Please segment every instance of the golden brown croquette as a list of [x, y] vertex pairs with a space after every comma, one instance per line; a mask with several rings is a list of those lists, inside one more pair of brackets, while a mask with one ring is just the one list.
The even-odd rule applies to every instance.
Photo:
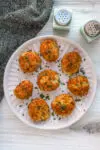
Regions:
[[80, 66], [81, 62], [81, 56], [77, 53], [79, 52], [74, 51], [72, 52], [70, 52], [64, 55], [61, 61], [61, 65], [62, 69], [63, 72], [69, 75], [71, 75], [79, 71]]
[[14, 93], [17, 98], [22, 99], [27, 99], [31, 96], [32, 96], [33, 85], [30, 81], [26, 80], [22, 81], [19, 85], [18, 84], [14, 90]]
[[74, 77], [70, 79], [69, 78], [68, 85], [67, 84], [68, 88], [74, 95], [79, 96], [84, 96], [88, 94], [89, 88], [89, 82], [87, 78], [87, 77], [81, 75], [77, 75], [79, 76]]
[[37, 80], [37, 83], [39, 87], [42, 91], [49, 91], [56, 90], [59, 86], [59, 77], [58, 73], [52, 70], [48, 69], [46, 70], [45, 70], [41, 72], [40, 73]]
[[53, 110], [56, 114], [65, 117], [63, 116], [67, 116], [71, 114], [75, 107], [75, 101], [74, 101], [72, 96], [68, 94], [62, 94], [60, 95], [59, 95], [52, 101], [51, 106]]
[[25, 73], [32, 72], [36, 71], [41, 64], [41, 60], [39, 55], [35, 52], [29, 51], [25, 52], [24, 52], [20, 55], [19, 59], [19, 63], [21, 70]]
[[59, 56], [59, 48], [56, 41], [52, 39], [47, 39], [43, 41], [40, 46], [40, 52], [43, 57], [46, 61], [52, 62], [57, 60]]
[[50, 116], [50, 112], [49, 107], [45, 100], [44, 100], [40, 98], [36, 98], [31, 101], [31, 102], [28, 106], [28, 111], [29, 115], [33, 121], [39, 122], [37, 121], [43, 121], [47, 120]]

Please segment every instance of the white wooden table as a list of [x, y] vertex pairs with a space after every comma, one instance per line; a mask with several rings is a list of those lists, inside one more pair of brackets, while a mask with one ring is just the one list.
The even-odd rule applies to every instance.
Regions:
[[65, 5], [73, 10], [73, 17], [71, 25], [71, 29], [69, 33], [68, 34], [64, 32], [57, 32], [53, 31], [52, 26], [52, 13], [48, 22], [43, 29], [38, 35], [42, 35], [53, 34], [63, 36], [75, 41], [79, 43], [88, 53], [92, 60], [93, 61], [97, 76], [98, 84], [96, 95], [94, 102], [92, 106], [81, 120], [75, 124], [69, 129], [65, 129], [54, 131], [48, 131], [35, 129], [27, 126], [20, 121], [11, 111], [5, 99], [4, 98], [0, 104], [0, 150], [16, 150], [24, 148], [22, 149], [27, 150], [27, 149], [40, 150], [56, 150], [54, 149], [61, 150], [99, 150], [100, 148], [100, 39], [95, 41], [91, 44], [87, 44], [80, 34], [79, 31], [80, 26], [90, 19], [95, 19], [97, 18], [100, 22], [100, 0], [82, 0], [84, 1], [78, 0], [55, 0], [54, 7]]

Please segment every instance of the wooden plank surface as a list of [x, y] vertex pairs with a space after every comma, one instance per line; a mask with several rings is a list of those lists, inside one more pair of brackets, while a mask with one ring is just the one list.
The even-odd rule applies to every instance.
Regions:
[[95, 100], [92, 106], [80, 121], [78, 122], [70, 128], [69, 129], [65, 129], [54, 131], [36, 130], [38, 129], [31, 128], [23, 124], [11, 111], [5, 99], [3, 99], [0, 105], [0, 150], [15, 150], [24, 148], [22, 149], [26, 150], [28, 149], [41, 150], [56, 150], [54, 149], [61, 150], [99, 150], [100, 144], [100, 39], [97, 40], [90, 44], [86, 43], [86, 42], [82, 37], [79, 32], [79, 30], [80, 26], [86, 22], [91, 19], [95, 19], [97, 18], [100, 22], [100, 0], [92, 1], [94, 0], [83, 0], [85, 1], [77, 0], [55, 0], [54, 7], [57, 7], [63, 5], [73, 10], [73, 17], [71, 25], [71, 28], [69, 33], [61, 32], [57, 32], [53, 31], [52, 26], [52, 13], [48, 22], [43, 29], [38, 35], [44, 35], [53, 34], [62, 36], [68, 38], [77, 42], [87, 51], [92, 60], [94, 64], [94, 67], [96, 71], [98, 83], [96, 95]]

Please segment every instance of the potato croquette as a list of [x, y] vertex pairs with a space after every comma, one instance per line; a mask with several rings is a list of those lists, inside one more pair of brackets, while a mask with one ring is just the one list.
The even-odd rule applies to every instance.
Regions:
[[41, 63], [41, 60], [39, 56], [36, 52], [28, 51], [23, 53], [22, 53], [19, 58], [19, 63], [20, 67], [24, 73], [33, 72], [37, 70]]
[[62, 94], [58, 96], [52, 101], [51, 106], [53, 110], [56, 114], [65, 117], [63, 116], [67, 116], [71, 114], [75, 107], [75, 102], [72, 97], [71, 95], [67, 94]]
[[81, 56], [77, 53], [79, 52], [74, 51], [72, 52], [70, 52], [64, 55], [61, 61], [61, 65], [62, 69], [63, 72], [69, 75], [71, 75], [79, 71], [80, 66], [82, 59], [81, 61]]
[[38, 78], [37, 83], [39, 87], [42, 91], [49, 91], [56, 90], [59, 86], [59, 81], [60, 81], [58, 73], [52, 70], [48, 69], [43, 71], [39, 74]]
[[27, 99], [31, 96], [32, 96], [33, 85], [30, 81], [26, 80], [22, 81], [19, 85], [18, 84], [14, 90], [14, 93], [17, 98], [22, 99]]
[[47, 120], [50, 116], [50, 112], [49, 107], [45, 100], [44, 100], [40, 98], [36, 98], [31, 101], [31, 102], [28, 106], [28, 111], [29, 115], [33, 121], [39, 122], [37, 121], [43, 121]]
[[83, 96], [87, 95], [89, 90], [89, 82], [87, 78], [88, 77], [86, 77], [79, 75], [75, 77], [74, 77], [70, 79], [69, 78], [68, 85], [67, 84], [68, 88], [74, 95], [82, 97]]
[[47, 39], [43, 41], [40, 46], [40, 52], [43, 57], [46, 61], [52, 62], [57, 60], [59, 56], [59, 48], [56, 41], [51, 39]]

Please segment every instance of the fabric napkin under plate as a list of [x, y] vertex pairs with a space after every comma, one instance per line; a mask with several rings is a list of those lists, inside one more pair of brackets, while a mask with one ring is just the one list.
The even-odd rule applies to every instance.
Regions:
[[39, 31], [40, 31], [47, 21], [49, 17], [52, 7], [53, 3], [52, 0], [0, 0], [0, 100], [2, 99], [3, 95], [3, 80], [4, 70], [7, 62], [12, 53], [16, 50], [17, 47], [27, 40], [36, 36]]

